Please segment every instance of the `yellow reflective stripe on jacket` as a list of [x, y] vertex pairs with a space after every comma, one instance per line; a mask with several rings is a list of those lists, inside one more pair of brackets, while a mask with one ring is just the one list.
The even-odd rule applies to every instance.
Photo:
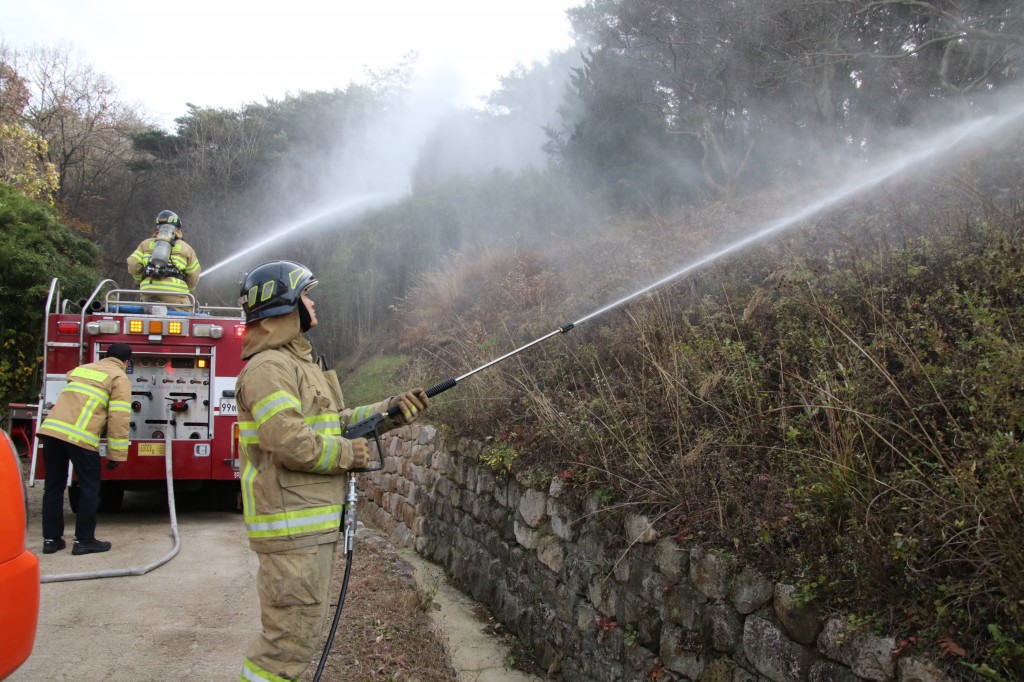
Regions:
[[321, 436], [321, 453], [313, 466], [312, 471], [316, 473], [326, 473], [336, 467], [338, 463], [338, 453], [341, 449], [335, 436], [341, 436], [341, 419], [335, 414], [308, 416], [303, 421], [310, 428]]
[[296, 397], [284, 391], [276, 391], [258, 402], [253, 407], [252, 413], [257, 426], [261, 426], [278, 413], [289, 408], [299, 411], [301, 410], [301, 404]]
[[253, 466], [249, 457], [248, 452], [247, 444], [240, 441], [241, 448], [245, 456], [243, 470], [240, 477], [240, 483], [243, 500], [243, 512], [246, 517], [252, 515], [255, 510], [255, 502], [253, 490], [253, 482], [257, 473], [257, 468]]
[[340, 448], [337, 438], [331, 436], [340, 436], [342, 432], [340, 419], [337, 414], [329, 413], [304, 418], [304, 423], [321, 435], [321, 451], [317, 461], [313, 467], [312, 471], [318, 473], [325, 473], [331, 471], [336, 465]]
[[66, 385], [64, 390], [85, 395], [91, 400], [107, 404], [110, 395], [105, 391], [90, 385], [77, 382], [71, 382]]
[[244, 445], [253, 444], [258, 444], [258, 435], [257, 426], [254, 421], [242, 421], [238, 421], [239, 433], [239, 442]]
[[325, 532], [339, 529], [342, 517], [342, 505], [329, 505], [293, 511], [244, 517], [249, 538], [267, 538], [296, 536], [320, 531]]
[[374, 405], [365, 405], [353, 409], [350, 423], [353, 423], [361, 421], [374, 414]]
[[243, 662], [243, 667], [240, 678], [240, 682], [290, 682], [289, 678], [284, 678], [276, 675], [265, 670], [247, 658]]
[[40, 430], [47, 429], [67, 435], [70, 441], [74, 443], [81, 442], [91, 446], [95, 449], [99, 447], [99, 438], [76, 425], [61, 421], [56, 420], [48, 417], [44, 422]]
[[83, 429], [91, 422], [96, 411], [100, 406], [99, 400], [93, 397], [90, 397], [83, 406], [83, 408], [76, 422], [76, 426]]
[[188, 284], [185, 281], [175, 277], [170, 277], [162, 279], [155, 279], [147, 277], [140, 282], [140, 290], [144, 292], [175, 293], [189, 294]]
[[134, 258], [136, 260], [142, 265], [138, 273], [133, 273], [133, 277], [137, 283], [141, 283], [145, 277], [144, 270], [145, 265], [147, 262], [147, 255], [142, 251], [137, 249], [137, 250], [133, 252], [129, 258], [129, 261]]
[[321, 415], [313, 416], [304, 418], [304, 423], [318, 433], [324, 433], [334, 435], [342, 435], [341, 423], [339, 415], [335, 413], [329, 413]]
[[110, 400], [108, 406], [108, 411], [113, 412], [130, 412], [130, 402], [126, 401]]
[[108, 448], [112, 450], [127, 450], [129, 446], [129, 439], [119, 439], [107, 437]]
[[[101, 405], [106, 406], [109, 399], [109, 394], [92, 386], [71, 381], [63, 390], [88, 396], [73, 426], [78, 431], [82, 433], [89, 433], [85, 429], [92, 419], [96, 411]], [[90, 433], [90, 441], [98, 445], [98, 438]], [[71, 373], [72, 376], [82, 368], [78, 368]], [[85, 375], [82, 371], [78, 376]]]
[[107, 373], [100, 371], [83, 367], [77, 367], [71, 371], [68, 375], [69, 378], [84, 378], [101, 383], [105, 382], [110, 375]]
[[336, 465], [340, 448], [337, 437], [325, 435], [321, 437], [322, 444], [320, 455], [312, 470], [317, 473], [326, 473], [332, 470]]

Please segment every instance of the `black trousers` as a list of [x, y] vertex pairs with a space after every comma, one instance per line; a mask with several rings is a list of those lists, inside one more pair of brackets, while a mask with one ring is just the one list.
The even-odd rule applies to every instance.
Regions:
[[81, 541], [94, 540], [100, 496], [100, 462], [99, 453], [43, 434], [43, 457], [46, 470], [44, 486], [42, 519], [44, 539], [57, 539], [62, 537], [64, 530], [64, 493], [67, 481], [68, 464], [71, 463], [77, 476], [80, 494], [77, 512], [75, 537]]

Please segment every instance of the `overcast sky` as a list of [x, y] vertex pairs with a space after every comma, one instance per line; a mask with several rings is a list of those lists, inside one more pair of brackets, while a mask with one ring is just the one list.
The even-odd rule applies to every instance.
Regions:
[[283, 98], [286, 94], [346, 87], [351, 81], [366, 82], [366, 68], [378, 71], [397, 65], [410, 50], [419, 52], [419, 70], [433, 74], [439, 71], [458, 76], [460, 103], [471, 104], [498, 86], [498, 77], [571, 45], [570, 27], [564, 10], [583, 4], [583, 0], [180, 0], [167, 2], [148, 0], [0, 0], [0, 40], [10, 48], [70, 44], [83, 61], [113, 79], [125, 101], [140, 104], [148, 115], [167, 128], [191, 104], [235, 109], [246, 103]]

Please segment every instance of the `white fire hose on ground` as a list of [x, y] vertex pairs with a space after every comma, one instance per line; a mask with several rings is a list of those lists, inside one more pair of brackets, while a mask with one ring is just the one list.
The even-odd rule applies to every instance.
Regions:
[[[173, 483], [172, 444], [172, 428], [166, 430], [164, 451], [168, 505], [173, 545], [168, 554], [154, 562], [142, 566], [128, 568], [48, 575], [42, 575], [39, 582], [43, 583], [142, 575], [166, 563], [176, 556], [180, 549], [180, 540], [178, 530]], [[170, 428], [176, 426], [175, 414], [172, 408]]]

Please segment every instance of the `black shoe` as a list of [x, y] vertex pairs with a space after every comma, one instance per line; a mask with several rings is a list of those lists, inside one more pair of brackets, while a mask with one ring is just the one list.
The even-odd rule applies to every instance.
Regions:
[[51, 554], [63, 549], [66, 547], [66, 542], [62, 537], [57, 539], [44, 539], [43, 548], [43, 554]]
[[92, 539], [94, 540], [82, 541], [75, 538], [71, 554], [76, 555], [105, 552], [111, 548], [111, 542]]

